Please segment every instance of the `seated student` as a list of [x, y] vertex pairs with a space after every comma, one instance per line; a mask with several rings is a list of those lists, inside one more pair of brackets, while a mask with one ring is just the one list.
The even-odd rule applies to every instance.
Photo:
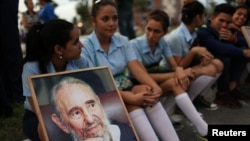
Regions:
[[[213, 110], [218, 108], [216, 104], [206, 101], [204, 97], [206, 90], [210, 88], [212, 84], [216, 81], [222, 70], [223, 66], [220, 60], [214, 58], [214, 57], [206, 48], [199, 46], [195, 46], [195, 40], [197, 36], [196, 32], [196, 28], [198, 28], [202, 26], [204, 22], [205, 8], [200, 2], [196, 1], [192, 1], [184, 5], [182, 9], [182, 18], [181, 16], [182, 21], [181, 25], [169, 33], [165, 38], [168, 45], [170, 47], [173, 54], [174, 58], [178, 65], [184, 68], [188, 67], [192, 67], [193, 71], [195, 72], [196, 76], [203, 76], [199, 79], [204, 78], [202, 84], [207, 83], [206, 88], [203, 92], [199, 98], [201, 105], [208, 109]], [[197, 86], [200, 87], [200, 85]], [[189, 90], [192, 91], [194, 90]]]
[[231, 90], [232, 92], [239, 82], [242, 72], [245, 67], [246, 58], [250, 58], [250, 50], [248, 49], [240, 48], [229, 41], [232, 36], [228, 36], [232, 32], [228, 32], [229, 28], [229, 25], [232, 21], [232, 16], [235, 10], [231, 5], [224, 3], [216, 6], [213, 14], [210, 19], [207, 23], [206, 27], [198, 29], [198, 36], [200, 45], [205, 46], [215, 57], [220, 59], [224, 63], [224, 68], [220, 77], [217, 81], [217, 90], [218, 88], [216, 99], [216, 103], [227, 106], [231, 108], [239, 108], [243, 105], [235, 98], [231, 96]]
[[247, 26], [247, 25], [249, 21], [250, 15], [248, 7], [245, 5], [240, 5], [236, 7], [235, 10], [234, 14], [232, 16], [232, 21], [229, 25], [229, 29], [235, 34], [233, 35], [237, 35], [242, 36], [241, 26]]
[[[166, 34], [169, 23], [169, 19], [167, 14], [161, 10], [152, 10], [147, 17], [145, 29], [145, 34], [130, 41], [131, 46], [134, 47], [138, 58], [149, 72], [151, 77], [158, 83], [163, 90], [164, 94], [169, 94], [170, 90], [175, 97], [175, 101], [178, 106], [187, 117], [189, 119], [193, 122], [196, 127], [204, 123], [194, 107], [192, 102], [189, 97], [185, 91], [189, 86], [190, 82], [193, 81], [194, 77], [192, 73], [193, 69], [188, 69], [184, 71], [182, 67], [178, 67], [171, 53], [170, 49], [167, 45], [163, 37]], [[158, 67], [163, 55], [165, 60], [166, 59], [175, 71], [175, 72], [162, 73], [163, 68], [157, 72], [156, 68], [152, 73], [151, 68]], [[173, 107], [174, 100], [167, 100], [168, 104], [167, 110]], [[169, 85], [171, 81], [173, 81], [175, 80], [181, 85], [177, 86]], [[185, 104], [181, 103], [185, 101]], [[184, 82], [183, 80], [184, 77]]]
[[23, 71], [22, 75], [23, 89], [23, 95], [27, 97], [24, 105], [25, 111], [23, 118], [23, 131], [28, 138], [34, 141], [45, 140], [39, 137], [39, 133], [41, 130], [37, 116], [34, 110], [34, 106], [32, 102], [31, 93], [28, 82], [28, 77], [32, 75], [43, 74], [47, 73], [58, 72], [68, 70], [72, 70], [89, 67], [88, 63], [84, 57], [80, 56], [81, 52], [82, 45], [79, 40], [79, 30], [73, 24], [63, 20], [52, 20], [44, 24], [36, 24], [32, 26], [27, 35], [26, 47], [27, 47], [26, 55], [24, 59]]
[[[91, 22], [94, 27], [94, 31], [87, 37], [83, 40], [84, 46], [83, 51], [83, 55], [89, 58], [90, 62], [95, 66], [108, 66], [114, 76], [121, 74], [127, 66], [128, 68], [139, 82], [139, 83], [145, 85], [139, 85], [135, 86], [131, 89], [121, 91], [121, 95], [125, 103], [129, 113], [132, 122], [139, 136], [140, 140], [145, 141], [159, 141], [158, 137], [162, 140], [174, 141], [178, 141], [179, 139], [168, 116], [164, 110], [159, 100], [160, 95], [162, 94], [162, 90], [148, 74], [142, 66], [136, 59], [135, 53], [133, 49], [129, 44], [128, 39], [124, 36], [115, 34], [118, 26], [118, 20], [117, 9], [116, 5], [113, 1], [109, 0], [97, 0], [93, 2], [91, 14]], [[207, 127], [205, 123], [204, 132], [204, 136], [207, 132]]]
[[[240, 5], [235, 8], [235, 11], [232, 17], [232, 21], [229, 25], [229, 28], [232, 33], [231, 35], [229, 31], [227, 32], [229, 32], [228, 36], [231, 36], [231, 42], [235, 44], [237, 46], [243, 48], [248, 48], [248, 44], [247, 44], [245, 39], [243, 35], [241, 30], [241, 26], [247, 26], [249, 22], [249, 18], [250, 14], [249, 9], [246, 5]], [[250, 80], [250, 72], [248, 72], [248, 75], [245, 81], [247, 81], [246, 82]], [[240, 98], [240, 97], [243, 98], [246, 96], [240, 95], [234, 95]], [[248, 62], [249, 64], [249, 61]]]

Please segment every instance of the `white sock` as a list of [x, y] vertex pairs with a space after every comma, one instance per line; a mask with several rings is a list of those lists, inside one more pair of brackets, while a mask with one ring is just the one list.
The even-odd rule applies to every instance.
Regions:
[[158, 140], [157, 136], [150, 123], [143, 109], [137, 109], [129, 113], [130, 117], [132, 121], [136, 131], [141, 141], [158, 141]]
[[206, 89], [210, 88], [211, 87], [210, 83], [216, 78], [214, 77], [213, 77], [205, 75], [202, 75], [200, 76], [193, 81], [187, 92], [188, 92], [189, 96], [192, 101]]
[[156, 104], [152, 107], [148, 107], [145, 109], [146, 115], [147, 113], [148, 118], [156, 132], [163, 141], [179, 141], [178, 135], [177, 134], [168, 116], [163, 108], [163, 107], [159, 101], [157, 104]]
[[206, 94], [207, 94], [207, 92], [211, 87], [217, 80], [220, 76], [221, 74], [222, 73], [217, 73], [215, 77], [213, 77], [213, 78], [206, 88], [200, 95], [203, 96]]
[[[191, 100], [193, 101], [198, 95], [203, 94], [202, 92], [211, 87], [212, 84], [211, 84], [214, 80], [215, 82], [215, 77], [213, 77], [205, 75], [202, 75], [200, 76], [194, 80], [188, 90], [188, 93]], [[172, 94], [168, 96], [165, 101], [162, 102], [163, 104], [164, 109], [168, 112], [169, 112], [169, 110], [173, 108], [175, 104], [174, 96]]]
[[162, 102], [162, 104], [164, 108], [167, 113], [175, 106], [175, 102], [174, 97], [171, 93], [170, 95], [168, 95], [166, 99], [164, 99], [166, 100]]
[[201, 117], [198, 113], [192, 102], [187, 94], [188, 93], [183, 93], [175, 97], [175, 100], [178, 106], [189, 120], [193, 123], [200, 135], [205, 136], [207, 135], [208, 131], [208, 126], [207, 124]]

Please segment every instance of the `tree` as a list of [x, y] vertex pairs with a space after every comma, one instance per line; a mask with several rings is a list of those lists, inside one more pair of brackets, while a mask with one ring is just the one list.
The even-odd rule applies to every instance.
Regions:
[[236, 4], [236, 1], [234, 0], [226, 0], [227, 2], [228, 3], [233, 6], [237, 5]]
[[134, 0], [134, 10], [137, 12], [145, 12], [151, 10], [149, 8], [150, 2], [147, 0]]
[[88, 0], [70, 0], [73, 1], [78, 1], [77, 5], [76, 6], [76, 13], [79, 17], [79, 19], [75, 18], [73, 19], [73, 23], [75, 23], [75, 24], [80, 26], [77, 26], [81, 29], [81, 33], [85, 34], [90, 32], [91, 28], [88, 27], [91, 27], [90, 18], [90, 16]]

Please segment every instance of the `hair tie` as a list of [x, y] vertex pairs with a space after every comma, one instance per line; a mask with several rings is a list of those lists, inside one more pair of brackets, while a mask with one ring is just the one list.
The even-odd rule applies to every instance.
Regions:
[[95, 3], [96, 4], [102, 1], [100, 0], [96, 0]]

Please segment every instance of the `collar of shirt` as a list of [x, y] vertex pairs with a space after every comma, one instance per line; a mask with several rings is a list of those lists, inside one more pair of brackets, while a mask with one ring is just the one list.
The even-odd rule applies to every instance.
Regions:
[[[143, 48], [141, 48], [142, 50], [143, 55], [144, 54], [148, 53], [152, 53], [146, 37], [146, 34], [145, 34], [138, 39], [143, 41], [141, 42], [139, 42], [141, 47]], [[165, 41], [162, 37], [157, 44], [157, 46], [154, 54], [162, 54], [163, 52], [162, 53], [160, 49], [159, 49], [161, 45], [159, 44], [164, 41], [165, 43]]]
[[111, 135], [112, 141], [120, 141], [121, 133], [119, 127], [116, 125], [110, 125], [109, 124], [108, 129]]
[[[91, 39], [94, 46], [94, 48], [95, 50], [100, 52], [104, 52], [103, 48], [102, 48], [98, 39], [96, 35], [95, 31], [93, 31], [90, 36], [90, 40]], [[113, 52], [113, 51], [117, 49], [115, 48], [119, 48], [122, 47], [122, 44], [120, 40], [116, 40], [114, 35], [113, 37], [112, 35], [111, 39], [109, 53]]]
[[146, 35], [145, 33], [141, 38], [142, 41], [143, 39], [143, 41], [139, 43], [141, 43], [142, 51], [143, 54], [151, 52], [150, 47], [147, 40]]
[[184, 23], [181, 23], [180, 27], [183, 34], [186, 40], [186, 42], [190, 44], [191, 46], [193, 43], [193, 42], [197, 37], [197, 36], [196, 32], [194, 32], [191, 34], [188, 29]]
[[[47, 66], [47, 68], [48, 72], [53, 73], [57, 71], [55, 69], [52, 62], [50, 60]], [[77, 69], [76, 67], [75, 69], [71, 63], [73, 63], [69, 60], [67, 64], [66, 65], [66, 70], [65, 68], [66, 72], [68, 70], [72, 70]]]

